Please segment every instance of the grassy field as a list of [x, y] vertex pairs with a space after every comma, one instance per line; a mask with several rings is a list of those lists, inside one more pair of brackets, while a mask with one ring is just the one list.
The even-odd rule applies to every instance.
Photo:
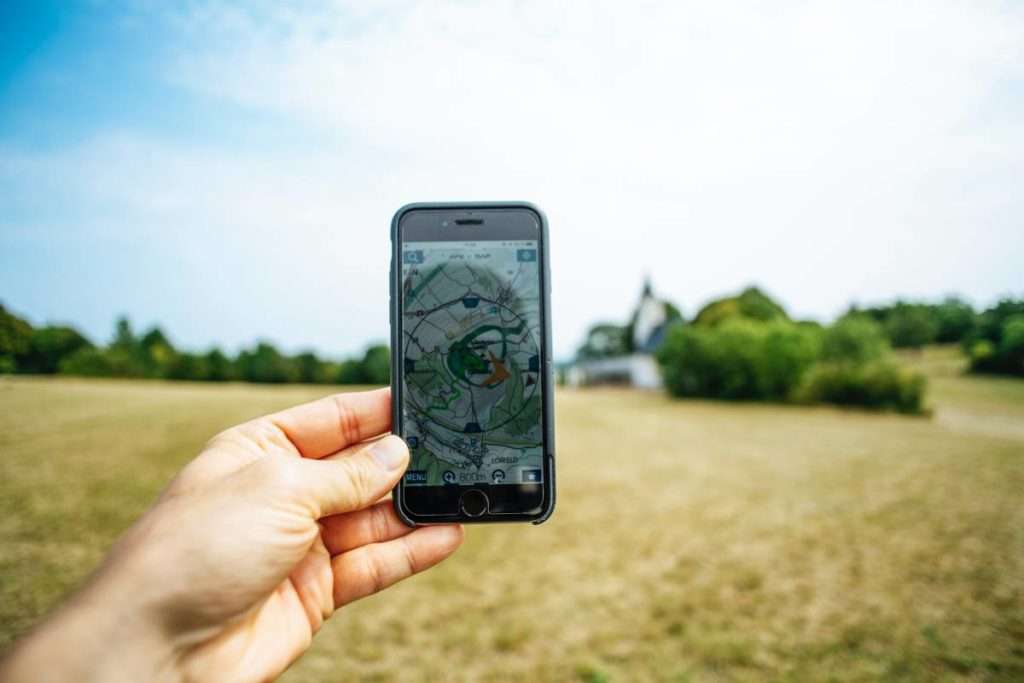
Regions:
[[[465, 547], [447, 565], [343, 610], [322, 631], [310, 652], [285, 677], [287, 681], [390, 680], [728, 681], [733, 680], [1024, 680], [1024, 381], [964, 377], [954, 353], [943, 350], [905, 359], [930, 374], [931, 419], [812, 408], [669, 401], [660, 395], [619, 390], [563, 391], [558, 396], [559, 507], [552, 521], [542, 527], [510, 526], [470, 529]], [[121, 530], [146, 507], [169, 477], [216, 431], [245, 418], [320, 395], [323, 387], [268, 387], [8, 378], [0, 380], [0, 648], [28, 628], [86, 574]]]

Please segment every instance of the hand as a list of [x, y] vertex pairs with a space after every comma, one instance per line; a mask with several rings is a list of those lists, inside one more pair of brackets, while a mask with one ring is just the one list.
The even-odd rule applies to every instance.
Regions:
[[156, 680], [263, 681], [276, 677], [309, 647], [312, 636], [336, 609], [438, 563], [457, 549], [463, 539], [460, 526], [405, 527], [384, 497], [398, 481], [408, 463], [408, 450], [400, 438], [381, 435], [390, 429], [390, 391], [385, 390], [337, 395], [233, 427], [212, 439], [201, 454], [186, 466], [154, 505], [115, 545], [106, 561], [79, 594], [18, 646], [0, 670], [2, 680]]

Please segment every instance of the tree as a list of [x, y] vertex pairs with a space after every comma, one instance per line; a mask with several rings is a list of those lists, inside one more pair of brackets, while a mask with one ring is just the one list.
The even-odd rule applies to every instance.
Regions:
[[93, 357], [90, 362], [85, 362], [91, 356], [76, 354], [68, 367], [88, 371], [84, 373], [77, 371], [71, 374], [100, 373], [103, 367], [108, 368], [109, 376], [124, 377], [146, 377], [149, 373], [147, 359], [129, 319], [124, 315], [116, 319], [114, 336], [109, 346], [100, 352], [106, 356], [105, 362]]
[[982, 313], [973, 332], [964, 343], [964, 347], [970, 359], [972, 372], [1007, 374], [1024, 376], [1024, 300], [1003, 299]]
[[704, 306], [697, 314], [694, 319], [693, 324], [703, 326], [715, 326], [725, 321], [736, 317], [765, 322], [775, 320], [790, 320], [783, 307], [756, 287], [748, 287], [738, 295], [724, 298], [713, 301]]
[[293, 363], [279, 352], [273, 345], [267, 342], [259, 342], [254, 350], [241, 352], [237, 362], [240, 377], [246, 381], [261, 383], [284, 383], [297, 381], [298, 373]]
[[135, 336], [129, 319], [125, 316], [120, 316], [115, 323], [115, 334], [111, 344], [112, 348], [113, 347], [131, 351], [135, 349], [137, 344], [137, 340]]
[[390, 384], [390, 372], [391, 368], [390, 351], [388, 345], [373, 345], [366, 350], [362, 361], [363, 369], [367, 383], [375, 385], [386, 385]]
[[349, 359], [342, 362], [339, 367], [335, 382], [339, 384], [350, 385], [360, 385], [369, 383], [364, 370], [363, 363], [359, 360], [353, 359]]
[[174, 348], [162, 330], [158, 326], [154, 326], [139, 339], [139, 343], [143, 349], [151, 349], [159, 347], [163, 347]]
[[935, 341], [942, 343], [960, 342], [969, 336], [976, 324], [977, 315], [971, 305], [957, 297], [951, 295], [933, 308], [937, 326]]
[[30, 349], [18, 363], [18, 372], [45, 374], [57, 373], [61, 360], [70, 356], [81, 349], [92, 348], [91, 342], [76, 330], [70, 327], [62, 326], [48, 326], [33, 330], [31, 338]]
[[[136, 353], [145, 371], [146, 376], [153, 377], [169, 377], [170, 367], [178, 362], [177, 356], [179, 355], [167, 337], [159, 327], [153, 327], [140, 338], [135, 346]], [[181, 379], [197, 379], [195, 367], [190, 366], [190, 375]], [[179, 373], [183, 371], [180, 365], [174, 372]], [[187, 364], [196, 359], [182, 361]]]
[[185, 352], [176, 353], [164, 366], [162, 376], [168, 379], [202, 381], [209, 380], [209, 373], [205, 356]]
[[853, 305], [844, 317], [858, 315], [870, 318], [882, 325], [893, 346], [917, 348], [932, 342], [946, 343], [963, 341], [971, 335], [977, 323], [977, 316], [970, 304], [955, 296], [949, 296], [937, 304], [898, 300], [892, 304], [863, 308]]
[[218, 348], [215, 347], [208, 352], [205, 357], [205, 362], [207, 370], [207, 379], [211, 381], [227, 381], [235, 377], [235, 373], [232, 361]]
[[308, 384], [319, 383], [323, 381], [323, 364], [311, 350], [298, 354], [294, 359], [294, 363], [296, 367], [299, 382]]
[[1013, 316], [1024, 314], [1024, 299], [1020, 300], [1006, 298], [998, 301], [995, 305], [984, 311], [978, 316], [977, 325], [971, 340], [984, 339], [997, 343], [1001, 338], [1005, 321]]
[[999, 353], [1003, 356], [1005, 364], [1015, 374], [1024, 374], [1024, 315], [1016, 315], [1008, 318], [1003, 325], [1001, 338], [999, 346]]
[[919, 348], [935, 340], [938, 326], [926, 305], [897, 302], [885, 318], [884, 326], [891, 343], [894, 347], [913, 348]]
[[31, 347], [32, 327], [28, 322], [8, 311], [0, 303], [0, 374], [14, 372], [18, 365], [18, 358], [28, 353]]

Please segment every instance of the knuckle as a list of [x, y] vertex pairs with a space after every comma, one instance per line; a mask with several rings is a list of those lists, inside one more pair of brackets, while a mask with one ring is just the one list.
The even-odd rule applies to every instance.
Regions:
[[267, 417], [260, 417], [241, 426], [246, 430], [246, 436], [264, 452], [297, 452], [294, 446], [283, 429], [271, 419]]
[[287, 438], [276, 424], [267, 417], [260, 417], [232, 427], [215, 436], [210, 444], [225, 445], [241, 448], [255, 455], [279, 452], [288, 452], [294, 450]]
[[403, 537], [401, 540], [400, 546], [405, 564], [405, 570], [404, 575], [408, 576], [416, 573], [419, 565], [415, 550], [409, 542], [407, 537]]
[[386, 581], [379, 565], [375, 560], [371, 553], [363, 553], [363, 563], [362, 572], [366, 580], [367, 585], [371, 587], [371, 593], [376, 593], [387, 587]]
[[355, 412], [348, 404], [344, 398], [344, 394], [336, 394], [331, 397], [334, 404], [337, 415], [338, 430], [342, 439], [343, 443], [356, 443], [362, 440], [358, 418]]
[[348, 477], [349, 488], [352, 498], [352, 505], [357, 508], [365, 506], [373, 500], [376, 481], [373, 469], [367, 466], [366, 458], [349, 458], [345, 462], [348, 469]]
[[390, 527], [387, 509], [385, 505], [375, 505], [371, 510], [370, 516], [371, 536], [374, 540], [381, 540], [388, 538], [388, 531]]

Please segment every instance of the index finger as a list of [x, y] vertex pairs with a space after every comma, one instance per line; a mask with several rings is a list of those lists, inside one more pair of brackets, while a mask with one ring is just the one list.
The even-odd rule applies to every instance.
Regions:
[[290, 408], [268, 416], [268, 420], [282, 431], [303, 457], [320, 458], [334, 453], [346, 447], [387, 432], [391, 426], [391, 398], [390, 387], [377, 390], [335, 394], [312, 402]]

